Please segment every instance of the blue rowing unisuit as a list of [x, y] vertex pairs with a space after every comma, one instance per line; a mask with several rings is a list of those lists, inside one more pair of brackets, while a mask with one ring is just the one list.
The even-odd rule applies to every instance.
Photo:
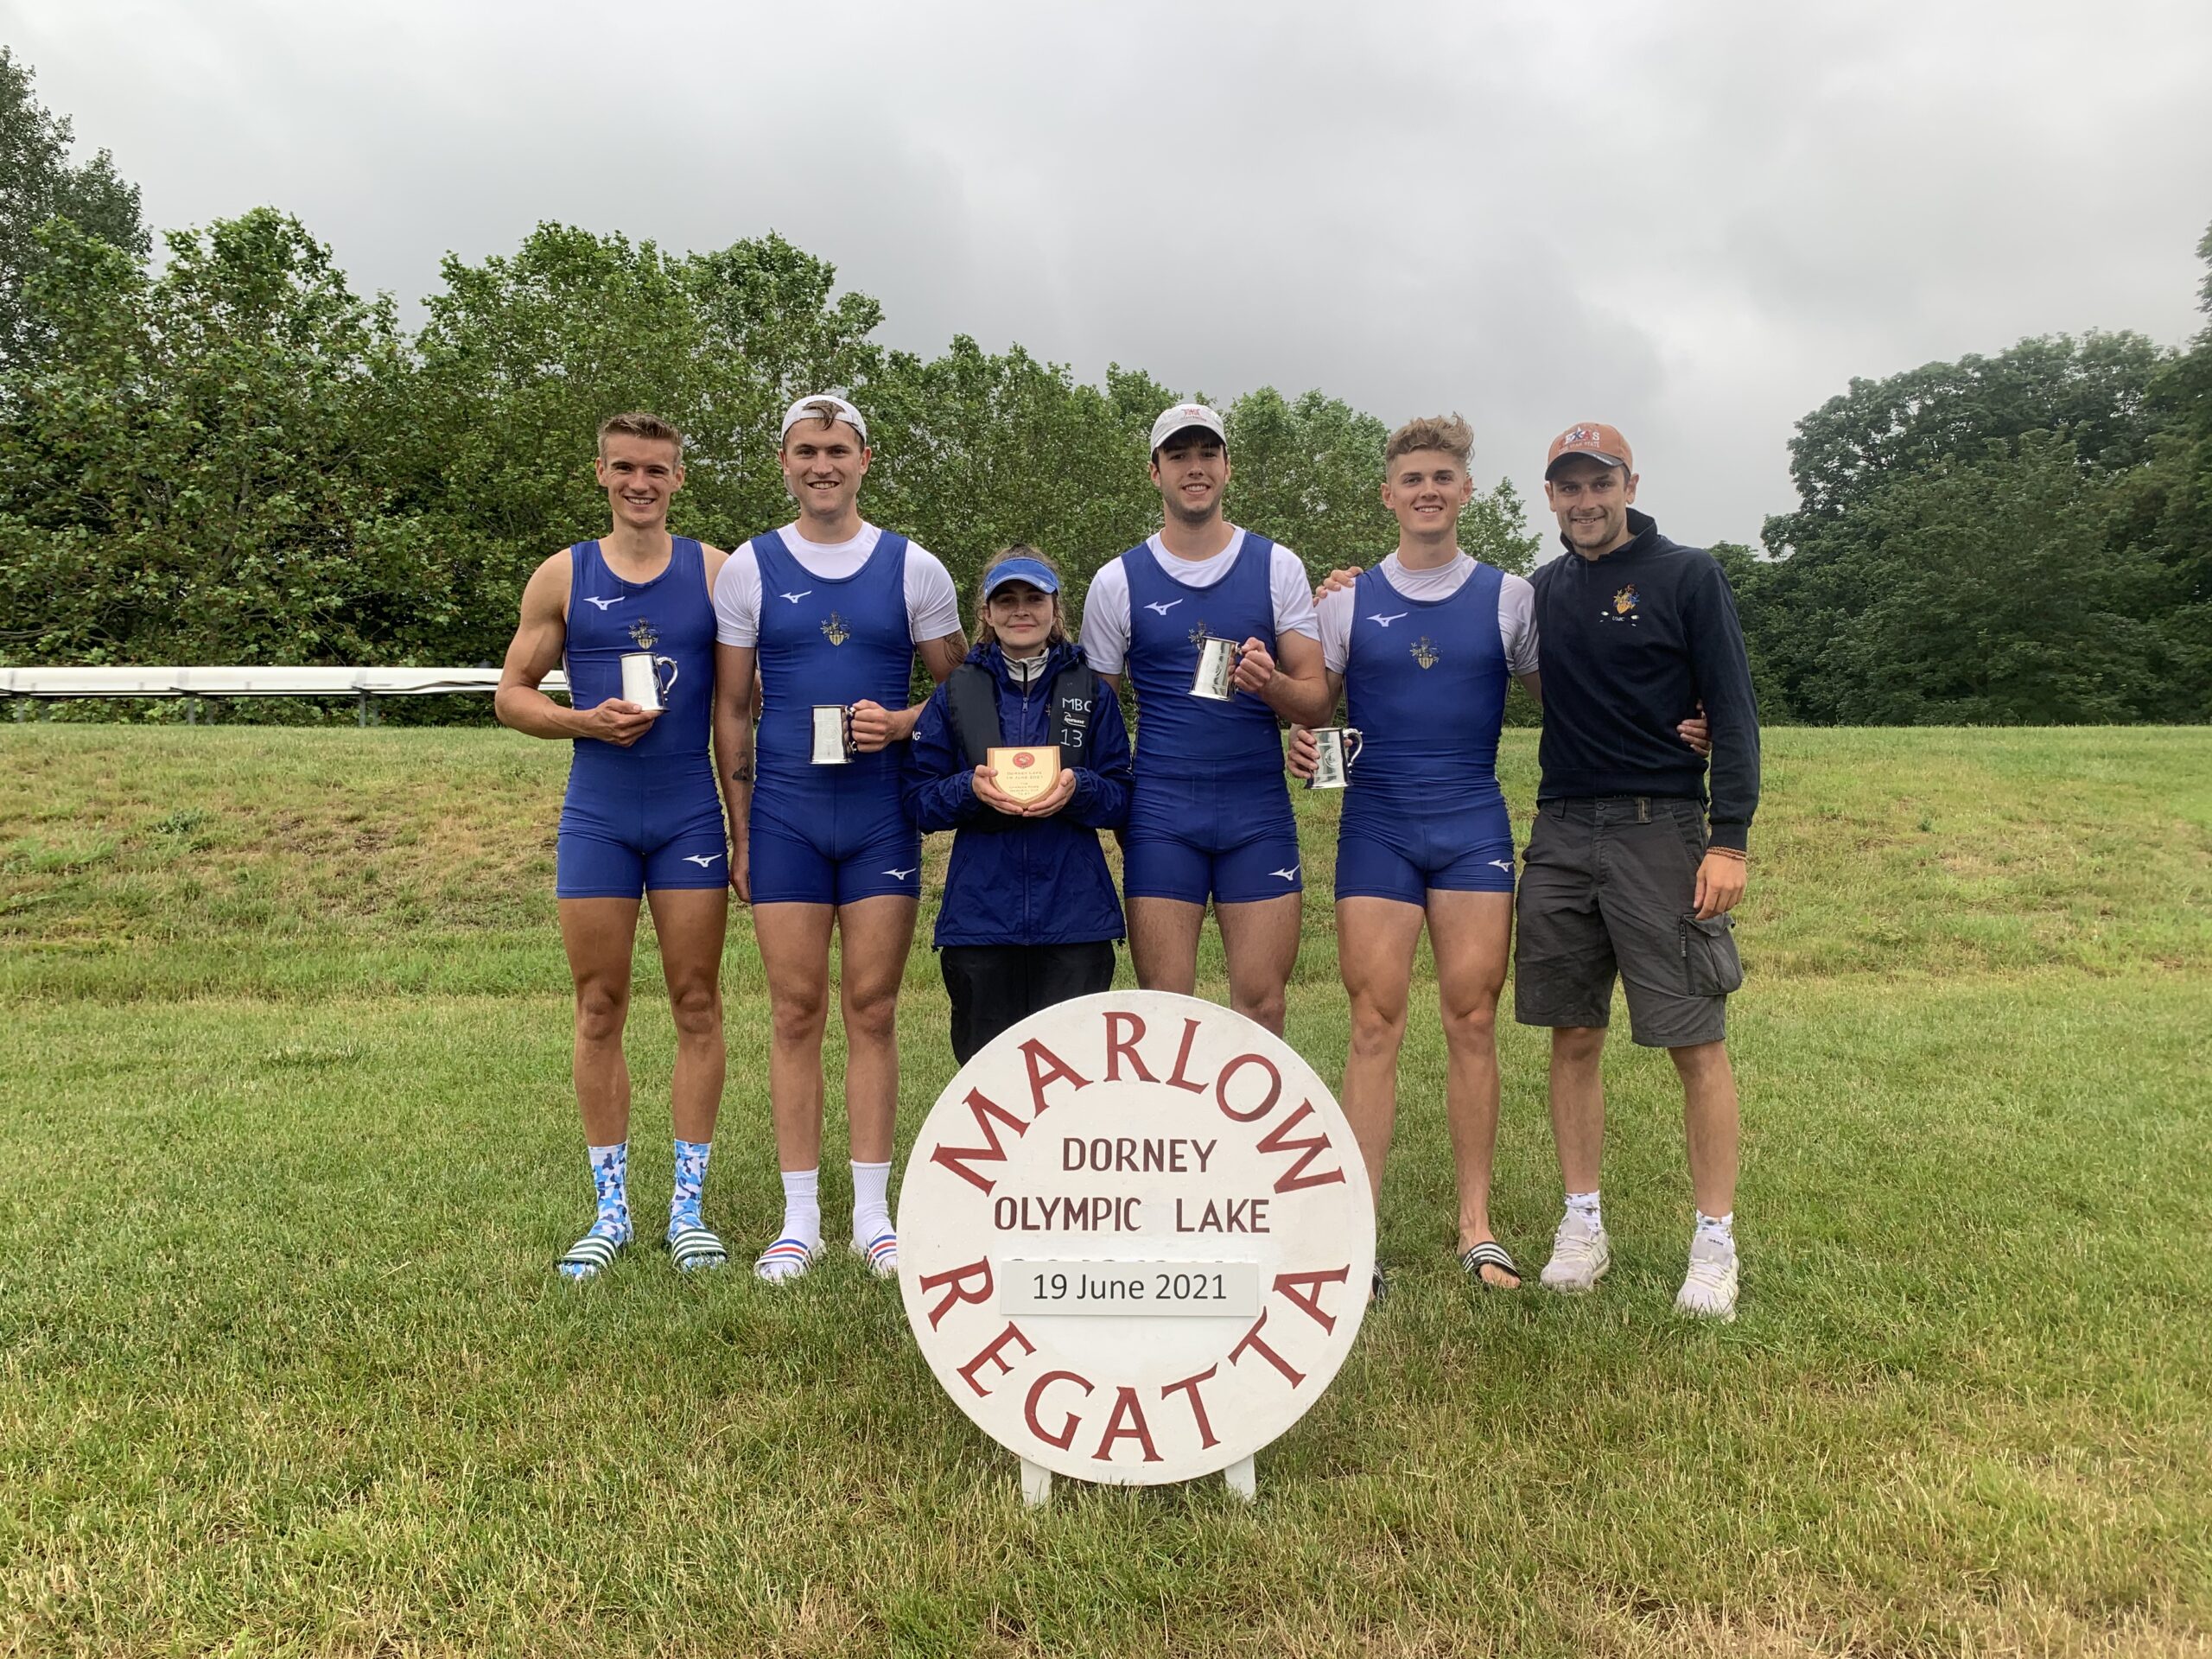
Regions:
[[864, 698], [895, 710], [907, 706], [914, 655], [904, 584], [907, 537], [885, 531], [861, 569], [845, 578], [825, 578], [803, 568], [788, 550], [779, 531], [755, 537], [750, 545], [760, 569], [762, 590], [757, 647], [764, 702], [757, 745], [760, 772], [825, 792], [873, 786], [898, 799], [899, 757], [888, 749], [856, 756], [844, 767], [820, 768], [811, 763], [811, 709], [816, 704], [850, 705]]
[[1470, 797], [1497, 792], [1495, 768], [1509, 674], [1498, 618], [1503, 573], [1477, 561], [1464, 583], [1442, 600], [1410, 600], [1391, 585], [1379, 566], [1361, 573], [1356, 584], [1344, 679], [1348, 718], [1363, 734], [1364, 746], [1351, 776], [1351, 800], [1419, 805], [1448, 791], [1456, 807]]
[[893, 711], [907, 707], [915, 655], [906, 594], [906, 537], [884, 531], [861, 568], [849, 577], [828, 578], [803, 568], [775, 531], [751, 541], [762, 582], [757, 650], [764, 698], [757, 740], [758, 776], [747, 827], [753, 902], [842, 903], [886, 894], [919, 894], [919, 837], [903, 810], [899, 753], [895, 747], [852, 756], [842, 766], [812, 763], [812, 710], [817, 704], [850, 705], [866, 699]]
[[596, 541], [573, 545], [563, 658], [572, 706], [582, 711], [621, 696], [620, 657], [639, 651], [670, 658], [677, 667], [664, 712], [632, 747], [584, 737], [575, 740], [556, 855], [556, 891], [561, 898], [636, 897], [645, 890], [721, 887], [728, 880], [726, 835], [709, 750], [714, 681], [715, 620], [700, 543], [678, 537], [662, 573], [644, 582], [627, 582], [608, 566]]
[[1357, 581], [1344, 683], [1350, 724], [1362, 733], [1363, 745], [1351, 772], [1339, 829], [1338, 896], [1381, 896], [1419, 904], [1428, 889], [1510, 892], [1514, 882], [1510, 821], [1494, 772], [1510, 671], [1498, 620], [1503, 572], [1478, 561], [1454, 593], [1433, 601], [1410, 599], [1392, 586], [1379, 567], [1363, 572]]
[[1129, 897], [1158, 897], [1199, 904], [1249, 902], [1303, 891], [1296, 830], [1283, 778], [1281, 742], [1276, 717], [1261, 698], [1238, 690], [1228, 702], [1197, 697], [1191, 692], [1204, 638], [1259, 639], [1272, 653], [1276, 650], [1272, 575], [1274, 543], [1246, 530], [1228, 574], [1210, 588], [1193, 588], [1171, 576], [1146, 543], [1122, 554], [1129, 601], [1129, 637], [1125, 664], [1139, 702], [1134, 788], [1125, 850], [1124, 891]]
[[1126, 670], [1137, 694], [1141, 718], [1135, 745], [1139, 788], [1147, 776], [1212, 776], [1226, 771], [1281, 776], [1281, 748], [1276, 717], [1261, 698], [1239, 690], [1225, 702], [1191, 695], [1203, 639], [1220, 637], [1238, 644], [1256, 636], [1273, 654], [1276, 650], [1272, 588], [1273, 543], [1247, 530], [1230, 572], [1210, 588], [1192, 588], [1166, 573], [1147, 543], [1122, 554], [1130, 605]]

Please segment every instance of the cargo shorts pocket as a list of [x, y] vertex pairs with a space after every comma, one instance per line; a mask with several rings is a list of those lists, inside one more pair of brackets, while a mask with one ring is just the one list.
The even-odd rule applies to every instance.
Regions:
[[1724, 915], [1703, 920], [1688, 916], [1681, 920], [1681, 945], [1687, 994], [1697, 997], [1725, 995], [1741, 988], [1743, 972], [1733, 931], [1733, 918]]
[[1708, 848], [1709, 839], [1704, 810], [1696, 802], [1684, 799], [1675, 799], [1667, 802], [1668, 811], [1676, 826], [1694, 862], [1702, 860]]

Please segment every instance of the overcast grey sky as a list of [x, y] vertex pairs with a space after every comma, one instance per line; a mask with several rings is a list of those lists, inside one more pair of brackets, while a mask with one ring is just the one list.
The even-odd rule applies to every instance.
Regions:
[[1387, 420], [1457, 408], [1477, 426], [1478, 479], [1509, 474], [1535, 499], [1548, 437], [1574, 419], [1611, 420], [1636, 443], [1644, 505], [1681, 540], [1756, 539], [1763, 515], [1793, 505], [1786, 469], [1790, 423], [1847, 384], [2045, 332], [2130, 328], [2177, 344], [2197, 327], [2196, 242], [2212, 218], [2212, 3], [1948, 3], [1316, 4], [1001, 3], [613, 4], [239, 0], [0, 0], [0, 37], [37, 71], [39, 95], [142, 186], [149, 223], [175, 227], [274, 203], [331, 244], [358, 285], [414, 302], [435, 286], [439, 256], [502, 253], [547, 218], [697, 250], [778, 229], [885, 305], [887, 343], [932, 353], [961, 332], [996, 350], [1014, 340], [1095, 380], [1110, 360], [1225, 398], [1262, 385], [1337, 394]]

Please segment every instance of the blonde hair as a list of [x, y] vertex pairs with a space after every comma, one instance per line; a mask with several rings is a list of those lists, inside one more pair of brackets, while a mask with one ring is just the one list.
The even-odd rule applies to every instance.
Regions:
[[604, 456], [607, 439], [611, 435], [623, 435], [671, 443], [675, 448], [680, 463], [683, 442], [683, 435], [674, 424], [658, 416], [645, 411], [630, 411], [612, 416], [601, 422], [596, 430], [599, 453]]
[[[1051, 556], [1026, 543], [1016, 543], [1003, 549], [987, 562], [978, 582], [974, 640], [978, 646], [995, 642], [998, 637], [988, 619], [988, 601], [983, 586], [992, 570], [1007, 559], [1019, 557], [1031, 559], [1041, 563], [1057, 577], [1063, 577], [1059, 567]], [[1047, 648], [1068, 641], [1059, 594], [1049, 594], [1054, 614], [1045, 642]]]
[[1452, 454], [1464, 469], [1470, 467], [1474, 438], [1470, 425], [1457, 413], [1450, 416], [1419, 417], [1402, 425], [1389, 439], [1384, 457], [1386, 470], [1399, 456], [1417, 451], [1433, 450]]

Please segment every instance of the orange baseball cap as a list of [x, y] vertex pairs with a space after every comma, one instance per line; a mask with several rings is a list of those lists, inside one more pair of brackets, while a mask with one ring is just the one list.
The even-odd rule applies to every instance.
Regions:
[[1553, 469], [1561, 459], [1573, 455], [1586, 455], [1608, 466], [1618, 467], [1626, 471], [1632, 471], [1632, 453], [1628, 442], [1617, 428], [1599, 423], [1578, 423], [1560, 434], [1551, 443], [1544, 474], [1548, 480]]

